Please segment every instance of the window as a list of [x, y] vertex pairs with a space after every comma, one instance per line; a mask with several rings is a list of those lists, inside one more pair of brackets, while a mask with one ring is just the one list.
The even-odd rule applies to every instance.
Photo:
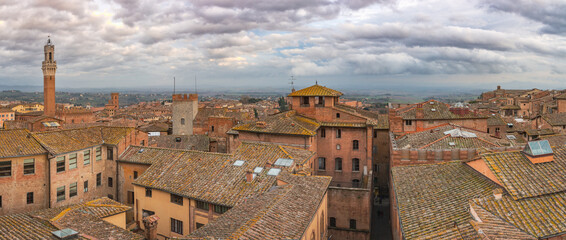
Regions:
[[102, 156], [101, 151], [102, 153], [101, 147], [97, 147], [95, 150], [95, 158], [97, 161], [102, 159]]
[[86, 165], [90, 164], [90, 150], [87, 150], [83, 152], [83, 159], [84, 165]]
[[34, 203], [34, 199], [33, 192], [28, 192], [26, 196], [26, 200], [27, 204], [32, 204]]
[[358, 168], [360, 167], [359, 165], [360, 163], [358, 162], [360, 162], [358, 158], [353, 158], [352, 161], [352, 171], [359, 172], [360, 169]]
[[302, 96], [301, 102], [302, 102], [301, 104], [305, 106], [309, 106], [309, 98], [308, 96], [304, 96], [303, 98]]
[[4, 162], [0, 162], [0, 177], [11, 176], [11, 161], [2, 161]]
[[177, 220], [173, 218], [171, 218], [171, 232], [176, 233], [182, 235], [183, 233], [183, 222], [179, 220]]
[[321, 138], [325, 138], [326, 136], [326, 132], [324, 128], [321, 128], [321, 135], [320, 133]]
[[340, 113], [336, 113], [336, 118], [340, 118]]
[[196, 202], [196, 206], [198, 209], [207, 210], [208, 212], [209, 208], [209, 204], [207, 202], [197, 201]]
[[405, 125], [409, 126], [412, 125], [412, 120], [405, 120]]
[[324, 96], [318, 96], [316, 97], [315, 98], [315, 106], [319, 106], [320, 107], [324, 106], [324, 100], [325, 100]]
[[69, 155], [69, 169], [73, 169], [77, 168], [77, 153], [74, 153]]
[[330, 219], [329, 223], [330, 227], [336, 227], [336, 218], [332, 217], [330, 217]]
[[214, 132], [214, 126], [211, 126], [211, 132]]
[[108, 187], [113, 187], [113, 181], [112, 177], [108, 177]]
[[145, 146], [145, 140], [141, 140], [140, 144], [141, 146]]
[[318, 169], [321, 170], [325, 170], [325, 160], [327, 160], [323, 157], [319, 157], [318, 160]]
[[170, 195], [171, 199], [170, 200], [171, 202], [182, 206], [183, 204], [183, 197], [177, 195], [171, 194]]
[[341, 138], [341, 129], [337, 129], [336, 132], [336, 138]]
[[337, 144], [336, 147], [337, 150], [340, 150], [341, 149], [341, 145], [339, 144]]
[[109, 160], [113, 160], [113, 155], [114, 157], [113, 152], [113, 148], [109, 147], [108, 149], [107, 147], [107, 159]]
[[84, 191], [85, 193], [88, 192], [88, 181], [84, 181], [83, 187], [84, 185]]
[[377, 130], [374, 130], [373, 133], [373, 137], [376, 138], [377, 138], [377, 132], [378, 134]]
[[353, 140], [352, 144], [353, 143], [352, 147], [353, 145], [353, 150], [358, 150], [359, 148], [359, 141], [357, 140]]
[[138, 173], [139, 172], [135, 171], [134, 170], [133, 175], [134, 180], [136, 180], [138, 177]]
[[335, 161], [335, 170], [338, 171], [342, 171], [342, 158], [336, 158]]
[[222, 214], [229, 210], [229, 208], [224, 206], [216, 205], [214, 207], [214, 212], [217, 213]]
[[354, 219], [350, 219], [350, 229], [356, 229], [356, 220]]
[[152, 189], [150, 188], [146, 188], [145, 191], [145, 196], [148, 197], [152, 197]]
[[181, 125], [185, 125], [185, 118], [181, 118]]
[[127, 194], [127, 203], [130, 204], [134, 204], [134, 192], [132, 191], [128, 191]]
[[65, 186], [61, 186], [63, 187], [58, 187], [57, 190], [56, 195], [57, 193], [57, 202], [65, 200]]
[[69, 196], [70, 198], [76, 196], [77, 194], [77, 182], [73, 183], [70, 184], [69, 192]]
[[102, 182], [101, 184], [101, 173], [98, 173], [96, 176], [96, 184], [97, 186], [101, 186]]
[[114, 198], [112, 194], [108, 194], [107, 197], [110, 199], [114, 200]]
[[197, 222], [196, 223], [196, 228], [198, 229], [204, 226], [204, 224]]
[[24, 175], [28, 175], [36, 173], [35, 172], [35, 160], [33, 159], [25, 159], [24, 162], [23, 171]]
[[57, 157], [56, 162], [56, 172], [58, 173], [60, 172], [64, 172], [65, 170], [65, 157], [63, 156], [59, 157]]
[[0, 208], [2, 208], [2, 197], [0, 194]]
[[352, 185], [354, 188], [358, 188], [362, 185], [360, 185], [360, 180], [358, 179], [353, 179], [352, 181]]

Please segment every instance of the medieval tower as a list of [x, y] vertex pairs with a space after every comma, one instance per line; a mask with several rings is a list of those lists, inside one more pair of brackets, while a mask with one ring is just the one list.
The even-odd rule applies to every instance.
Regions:
[[198, 109], [198, 94], [189, 94], [187, 98], [187, 94], [174, 94], [172, 100], [173, 100], [172, 107], [172, 111], [173, 135], [193, 135], [193, 121], [197, 115]]
[[56, 62], [54, 59], [54, 46], [51, 42], [49, 37], [46, 44], [44, 47], [45, 58], [42, 64], [42, 68], [44, 79], [44, 115], [52, 117], [55, 117], [56, 110], [55, 93], [55, 76], [57, 65], [56, 67]]

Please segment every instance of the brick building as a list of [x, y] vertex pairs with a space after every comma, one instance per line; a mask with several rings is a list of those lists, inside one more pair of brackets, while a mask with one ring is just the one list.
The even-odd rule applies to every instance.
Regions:
[[230, 150], [237, 146], [239, 141], [268, 142], [303, 148], [317, 153], [317, 160], [311, 165], [316, 175], [332, 176], [332, 181], [328, 195], [330, 234], [339, 239], [369, 239], [373, 182], [387, 191], [388, 162], [389, 140], [379, 141], [379, 137], [387, 136], [388, 123], [387, 117], [338, 103], [342, 93], [317, 84], [301, 90], [295, 91], [288, 95], [288, 99], [291, 104], [291, 110], [268, 117], [263, 120], [250, 123], [241, 124], [235, 127], [229, 132], [228, 149]]
[[108, 104], [105, 105], [104, 109], [109, 117], [111, 117], [115, 115], [117, 110], [119, 109], [119, 93], [111, 93], [111, 98], [108, 103]]
[[389, 120], [390, 130], [395, 133], [403, 133], [418, 132], [444, 124], [449, 123], [455, 124], [464, 127], [483, 131], [487, 131], [487, 120], [488, 116], [482, 115], [472, 111], [468, 107], [462, 106], [453, 106], [434, 100], [430, 100], [425, 102], [410, 105], [402, 108], [389, 110]]
[[11, 110], [13, 109], [5, 108], [0, 108], [0, 128], [4, 128], [4, 122], [8, 121], [12, 121], [15, 120], [15, 111]]
[[56, 207], [85, 201], [101, 197], [115, 198], [118, 193], [116, 162], [117, 156], [129, 146], [141, 144], [147, 141], [147, 135], [133, 128], [119, 127], [92, 127], [88, 128], [31, 133], [25, 130], [6, 130], [0, 132], [0, 139], [3, 139], [2, 150], [3, 156], [0, 161], [2, 176], [0, 180], [3, 186], [0, 190], [0, 198], [3, 203], [0, 209], [0, 214], [15, 213], [31, 210]]

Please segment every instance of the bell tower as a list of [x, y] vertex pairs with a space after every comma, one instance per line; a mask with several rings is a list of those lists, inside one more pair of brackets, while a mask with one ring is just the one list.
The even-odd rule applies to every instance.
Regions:
[[49, 36], [47, 42], [44, 47], [44, 51], [45, 57], [44, 61], [42, 63], [42, 68], [44, 79], [44, 115], [52, 117], [55, 117], [56, 102], [55, 101], [55, 76], [57, 65], [56, 67], [56, 62], [54, 59], [54, 46], [51, 42]]

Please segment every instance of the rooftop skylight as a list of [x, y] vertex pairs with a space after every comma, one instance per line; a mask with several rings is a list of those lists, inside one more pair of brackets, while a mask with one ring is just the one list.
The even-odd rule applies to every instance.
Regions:
[[242, 166], [245, 162], [246, 161], [240, 160], [236, 160], [233, 165], [236, 166]]
[[536, 141], [528, 142], [523, 151], [528, 154], [532, 156], [538, 156], [550, 154], [553, 154], [553, 151], [549, 144], [548, 140], [539, 140], [541, 141]]
[[281, 169], [277, 168], [273, 168], [269, 170], [267, 174], [267, 175], [272, 176], [277, 176], [281, 171]]
[[294, 160], [290, 159], [280, 158], [279, 159], [278, 158], [274, 164], [275, 166], [279, 166], [288, 167], [292, 166]]

